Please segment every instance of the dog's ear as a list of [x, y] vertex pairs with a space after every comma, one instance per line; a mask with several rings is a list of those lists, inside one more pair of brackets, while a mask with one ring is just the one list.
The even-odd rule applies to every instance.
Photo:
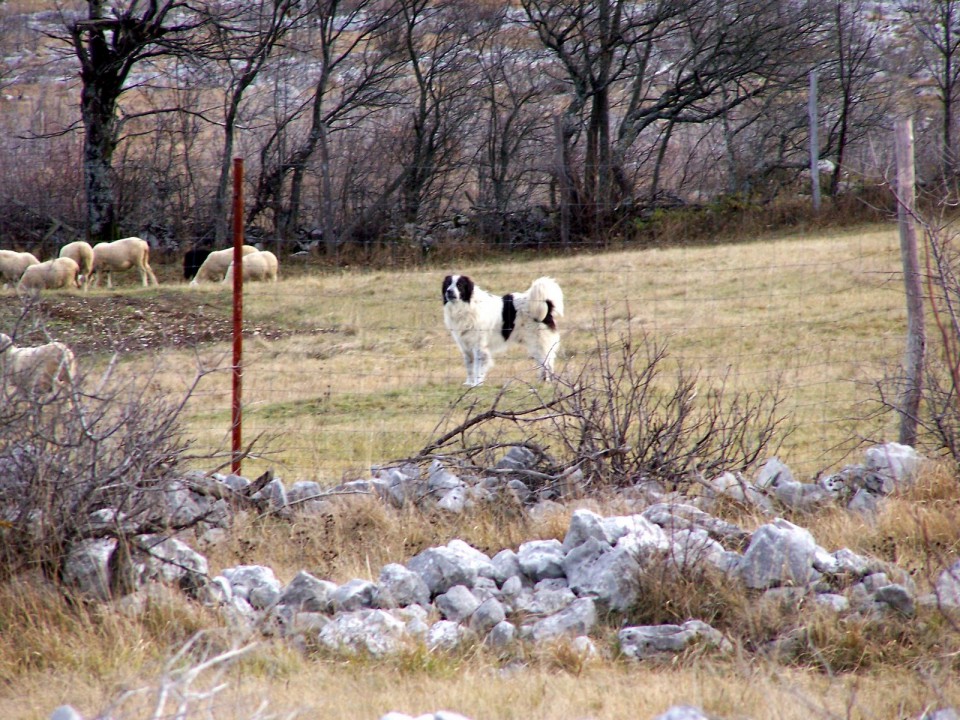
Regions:
[[447, 302], [446, 291], [453, 281], [453, 276], [449, 275], [444, 278], [442, 285], [442, 296], [444, 304], [448, 303]]
[[457, 279], [457, 285], [461, 300], [466, 303], [470, 303], [474, 288], [474, 284], [472, 280], [469, 276], [462, 276]]

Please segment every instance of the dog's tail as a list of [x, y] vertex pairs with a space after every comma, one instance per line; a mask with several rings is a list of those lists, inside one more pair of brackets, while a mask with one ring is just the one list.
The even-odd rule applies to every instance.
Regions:
[[555, 328], [554, 318], [564, 316], [564, 300], [562, 291], [558, 283], [550, 277], [540, 277], [534, 281], [527, 292], [528, 310], [531, 316], [536, 320]]

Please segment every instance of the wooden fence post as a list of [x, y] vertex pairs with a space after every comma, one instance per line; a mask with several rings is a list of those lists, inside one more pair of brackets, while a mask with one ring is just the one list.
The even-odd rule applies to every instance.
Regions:
[[810, 145], [810, 167], [812, 200], [814, 213], [819, 213], [821, 205], [821, 196], [819, 162], [818, 112], [818, 77], [817, 70], [810, 71], [809, 80], [808, 118]]
[[925, 350], [925, 335], [921, 276], [918, 255], [916, 225], [914, 221], [915, 207], [915, 169], [912, 119], [908, 118], [897, 119], [895, 130], [897, 174], [898, 218], [901, 252], [907, 307], [907, 337], [904, 364], [904, 384], [898, 401], [900, 418], [899, 443], [912, 446], [916, 444]]

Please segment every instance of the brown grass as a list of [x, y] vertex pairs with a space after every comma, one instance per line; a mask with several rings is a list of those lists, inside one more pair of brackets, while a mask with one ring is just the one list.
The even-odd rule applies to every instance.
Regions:
[[[615, 634], [623, 620], [608, 617], [594, 635], [602, 654], [591, 659], [562, 642], [495, 655], [475, 645], [453, 654], [431, 653], [418, 646], [387, 660], [346, 659], [322, 653], [299, 654], [291, 645], [268, 640], [218, 679], [228, 685], [215, 704], [214, 718], [245, 718], [263, 700], [273, 712], [302, 711], [306, 716], [332, 718], [379, 717], [390, 709], [414, 714], [448, 708], [478, 720], [593, 718], [600, 720], [652, 717], [674, 704], [695, 704], [720, 717], [832, 718], [914, 717], [933, 703], [960, 703], [957, 660], [960, 630], [936, 611], [921, 610], [916, 618], [837, 619], [807, 603], [758, 603], [756, 595], [711, 573], [652, 574], [641, 579], [641, 601], [626, 623], [680, 622], [694, 616], [719, 627], [735, 645], [731, 656], [694, 653], [662, 663], [625, 661], [615, 656]], [[57, 703], [70, 702], [88, 714], [103, 708], [131, 688], [154, 688], [166, 660], [194, 630], [208, 629], [211, 653], [228, 648], [227, 637], [216, 618], [173, 593], [159, 594], [138, 612], [118, 614], [110, 607], [71, 605], [35, 578], [0, 588], [0, 673], [9, 681], [0, 697], [0, 716], [18, 720], [42, 720]], [[302, 569], [341, 583], [355, 576], [374, 579], [385, 562], [403, 562], [421, 549], [458, 537], [491, 553], [537, 537], [562, 537], [572, 507], [539, 520], [505, 515], [496, 506], [458, 517], [392, 510], [363, 497], [345, 497], [330, 516], [281, 520], [241, 518], [226, 542], [209, 551], [212, 571], [242, 563], [267, 563], [284, 582]], [[804, 523], [825, 548], [844, 541], [862, 553], [886, 537], [894, 556], [933, 565], [941, 560], [939, 550], [916, 543], [906, 506], [924, 510], [927, 524], [946, 528], [955, 516], [941, 473], [934, 468], [908, 493], [893, 499], [874, 524], [832, 510], [806, 517]], [[128, 700], [113, 717], [138, 718], [149, 694]], [[584, 504], [606, 514], [621, 512], [620, 501], [595, 499]], [[723, 514], [750, 529], [763, 520]], [[780, 655], [769, 654], [770, 642], [789, 639]]]
[[[890, 438], [890, 418], [868, 418], [862, 407], [872, 385], [901, 355], [902, 319], [896, 238], [890, 227], [726, 247], [657, 249], [518, 263], [474, 263], [467, 267], [386, 272], [289, 273], [280, 284], [251, 286], [245, 300], [248, 328], [283, 328], [282, 337], [248, 337], [244, 392], [248, 438], [262, 430], [274, 434], [273, 453], [245, 464], [245, 475], [274, 466], [287, 481], [308, 476], [331, 482], [425, 446], [441, 418], [460, 407], [461, 364], [440, 319], [439, 284], [443, 273], [462, 269], [496, 292], [525, 288], [536, 274], [553, 274], [565, 288], [569, 310], [563, 324], [565, 362], [573, 368], [583, 361], [604, 316], [614, 329], [629, 323], [667, 341], [674, 359], [700, 367], [704, 384], [732, 369], [737, 387], [749, 389], [784, 383], [797, 431], [786, 439], [781, 457], [802, 478], [843, 461], [858, 437]], [[212, 718], [247, 718], [262, 700], [277, 714], [300, 710], [306, 718], [378, 718], [390, 709], [415, 714], [449, 708], [477, 720], [653, 717], [675, 704], [696, 704], [715, 716], [791, 719], [916, 717], [930, 707], [960, 703], [958, 626], [937, 612], [922, 610], [915, 619], [837, 620], [806, 604], [759, 604], [755, 595], [710, 574], [663, 574], [640, 579], [643, 594], [630, 622], [677, 622], [697, 616], [724, 630], [735, 648], [728, 657], [692, 653], [664, 664], [628, 662], [616, 657], [614, 640], [621, 618], [606, 618], [594, 638], [603, 653], [591, 660], [563, 642], [497, 656], [477, 646], [449, 655], [415, 647], [387, 661], [335, 658], [268, 640], [227, 672]], [[130, 689], [154, 687], [167, 659], [191, 633], [202, 628], [211, 633], [210, 651], [227, 648], [219, 619], [176, 595], [160, 595], [132, 614], [68, 603], [34, 577], [0, 589], [0, 718], [43, 720], [57, 704], [70, 701], [90, 717]], [[534, 520], [508, 504], [484, 507], [462, 517], [393, 510], [364, 496], [337, 498], [329, 515], [293, 519], [241, 517], [225, 542], [206, 549], [213, 571], [243, 563], [269, 564], [283, 582], [302, 570], [340, 583], [355, 577], [375, 579], [383, 563], [405, 561], [422, 549], [458, 537], [491, 554], [529, 539], [563, 537], [573, 506]], [[911, 573], [921, 593], [960, 549], [956, 476], [932, 463], [916, 486], [890, 499], [872, 521], [834, 509], [789, 518], [806, 527], [828, 551], [842, 547], [895, 562]], [[222, 345], [123, 356], [120, 373], [154, 373], [153, 383], [166, 392], [182, 392], [197, 366], [224, 366], [229, 347]], [[224, 446], [229, 413], [227, 372], [205, 378], [185, 417], [198, 451]], [[509, 401], [529, 401], [530, 363], [518, 352], [499, 361], [489, 385], [470, 396], [491, 400], [507, 382]], [[123, 286], [130, 298], [170, 293], [184, 303], [214, 298], [223, 290], [172, 285], [156, 291]], [[592, 497], [579, 503], [608, 515], [630, 511], [622, 497]], [[732, 504], [718, 512], [751, 530], [766, 519]], [[150, 692], [116, 710], [118, 720], [146, 717]], [[81, 359], [87, 373], [101, 373], [108, 358], [92, 354]], [[770, 642], [791, 639], [787, 654], [769, 655]]]
[[[270, 439], [259, 447], [269, 455], [244, 467], [251, 476], [273, 466], [285, 480], [316, 479], [328, 484], [366, 474], [371, 466], [412, 454], [427, 444], [439, 421], [462, 397], [462, 362], [442, 323], [438, 288], [444, 273], [466, 271], [492, 292], [525, 289], [536, 275], [549, 274], [559, 279], [567, 297], [561, 364], [572, 374], [587, 357], [602, 322], [615, 334], [628, 323], [666, 346], [672, 360], [698, 372], [704, 389], [722, 377], [731, 377], [733, 389], [758, 392], [781, 386], [792, 432], [783, 436], [780, 457], [803, 478], [844, 463], [862, 439], [888, 439], [894, 434], [891, 415], [874, 415], [875, 386], [901, 359], [904, 315], [895, 229], [873, 228], [726, 246], [655, 249], [511, 262], [475, 262], [463, 266], [389, 271], [317, 271], [302, 267], [283, 272], [281, 283], [250, 286], [245, 299], [244, 437]], [[230, 375], [222, 371], [205, 379], [186, 419], [199, 448], [228, 448]], [[173, 392], [182, 389], [197, 365], [226, 367], [230, 346], [222, 343], [199, 351], [164, 352], [156, 382]], [[519, 349], [499, 358], [487, 385], [468, 395], [486, 402], [509, 384], [519, 403], [535, 378], [532, 364]], [[212, 308], [225, 294], [219, 285], [194, 289], [168, 284], [163, 291]], [[158, 359], [152, 354], [134, 358], [130, 366], [138, 372], [151, 372]]]

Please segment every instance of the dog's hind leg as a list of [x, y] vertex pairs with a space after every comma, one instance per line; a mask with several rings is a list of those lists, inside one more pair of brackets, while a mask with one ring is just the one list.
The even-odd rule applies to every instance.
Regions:
[[555, 378], [554, 366], [560, 343], [559, 335], [554, 332], [545, 332], [541, 331], [528, 343], [528, 350], [531, 356], [538, 363], [540, 380], [549, 380]]

